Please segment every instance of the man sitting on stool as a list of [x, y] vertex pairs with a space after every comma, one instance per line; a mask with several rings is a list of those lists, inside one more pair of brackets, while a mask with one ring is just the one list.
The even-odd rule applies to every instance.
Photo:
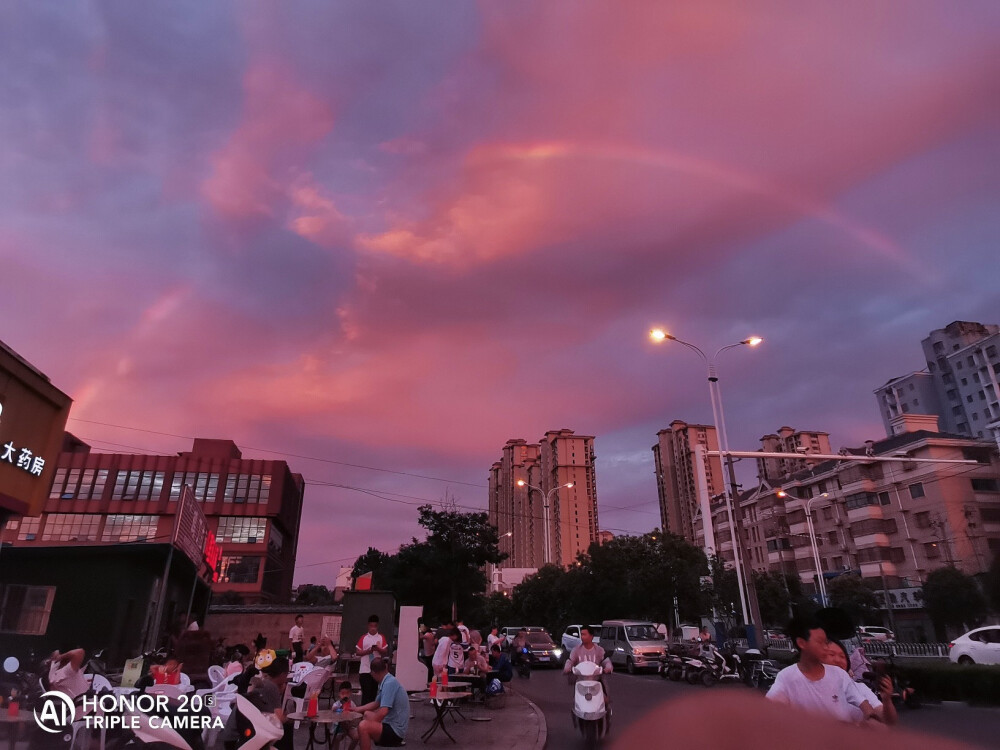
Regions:
[[357, 710], [365, 716], [358, 729], [361, 750], [370, 750], [372, 743], [379, 746], [397, 747], [402, 744], [408, 724], [410, 707], [406, 691], [394, 676], [388, 673], [388, 663], [376, 656], [371, 663], [371, 675], [378, 684], [377, 696], [373, 702], [360, 706]]

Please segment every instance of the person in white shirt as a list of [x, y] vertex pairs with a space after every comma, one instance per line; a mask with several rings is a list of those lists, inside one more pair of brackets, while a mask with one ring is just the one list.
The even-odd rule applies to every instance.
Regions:
[[289, 639], [291, 643], [291, 647], [294, 654], [294, 662], [299, 662], [304, 660], [304, 650], [303, 646], [304, 636], [304, 628], [302, 627], [304, 619], [302, 615], [295, 616], [295, 623], [289, 632]]
[[798, 662], [780, 671], [767, 694], [769, 700], [781, 702], [814, 714], [825, 715], [841, 721], [853, 723], [856, 715], [852, 707], [860, 710], [864, 719], [878, 719], [877, 714], [858, 689], [857, 685], [843, 669], [823, 663], [829, 648], [827, 636], [821, 624], [813, 618], [794, 618], [789, 627], [789, 634], [801, 656]]
[[435, 676], [440, 679], [442, 673], [446, 671], [450, 673], [454, 673], [455, 669], [450, 669], [451, 655], [453, 646], [458, 646], [458, 653], [462, 654], [461, 647], [457, 645], [460, 635], [456, 628], [446, 628], [444, 632], [440, 635], [435, 653], [432, 660], [432, 669]]
[[[875, 711], [881, 721], [889, 725], [895, 725], [898, 721], [898, 716], [893, 699], [893, 687], [891, 678], [884, 676], [879, 679], [879, 686], [880, 695], [876, 695], [864, 682], [856, 682], [858, 689]], [[845, 648], [839, 641], [831, 640], [824, 663], [837, 667], [847, 672], [854, 679], [848, 664], [848, 656]], [[859, 722], [865, 720], [862, 711], [852, 706], [853, 721]]]
[[487, 638], [487, 651], [491, 652], [494, 644], [504, 641], [503, 637], [498, 635], [498, 628], [495, 626], [493, 626]]
[[463, 624], [465, 623], [461, 620], [457, 620], [456, 625], [461, 635], [461, 643], [466, 644], [470, 643], [470, 631], [468, 627]]
[[366, 704], [374, 701], [378, 690], [378, 684], [371, 674], [371, 663], [375, 658], [385, 656], [388, 651], [388, 644], [382, 634], [378, 632], [379, 624], [379, 617], [373, 614], [368, 619], [368, 630], [358, 641], [355, 651], [360, 656], [359, 675], [359, 680], [362, 691], [361, 703]]
[[[573, 682], [572, 671], [573, 667], [584, 661], [592, 662], [601, 666], [604, 674], [610, 674], [613, 670], [613, 665], [603, 648], [593, 642], [594, 635], [590, 626], [586, 625], [580, 627], [581, 644], [577, 645], [571, 652], [564, 667], [564, 673], [571, 676], [569, 681]], [[610, 708], [610, 696], [606, 679], [601, 681], [608, 705]]]

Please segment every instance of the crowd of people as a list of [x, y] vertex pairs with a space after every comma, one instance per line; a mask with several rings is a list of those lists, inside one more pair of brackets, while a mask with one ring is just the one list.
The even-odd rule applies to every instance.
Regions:
[[520, 632], [509, 648], [504, 638], [498, 635], [497, 628], [493, 627], [485, 640], [479, 630], [470, 629], [460, 620], [444, 623], [436, 629], [429, 628], [421, 619], [419, 626], [419, 659], [426, 665], [428, 682], [442, 679], [443, 675], [461, 674], [486, 677], [497, 680], [502, 691], [502, 685], [513, 678], [514, 664], [525, 655], [519, 647], [524, 645], [525, 630]]

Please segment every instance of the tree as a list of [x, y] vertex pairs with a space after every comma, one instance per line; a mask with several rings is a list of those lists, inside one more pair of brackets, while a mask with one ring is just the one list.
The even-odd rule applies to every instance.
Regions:
[[[488, 563], [497, 564], [507, 557], [499, 551], [499, 539], [496, 528], [490, 524], [487, 513], [461, 513], [454, 511], [434, 511], [430, 504], [418, 507], [419, 523], [428, 531], [426, 544], [436, 552], [438, 558], [451, 574], [448, 578], [450, 583], [452, 607], [452, 620], [457, 617], [460, 579], [469, 577], [472, 571], [478, 572]], [[472, 592], [462, 592], [466, 595], [482, 593], [485, 588], [485, 581]]]
[[827, 585], [827, 591], [831, 606], [844, 610], [857, 625], [870, 621], [878, 607], [878, 601], [873, 590], [857, 574], [847, 573], [832, 579]]
[[379, 572], [383, 570], [388, 563], [391, 556], [372, 547], [369, 547], [365, 554], [361, 555], [356, 561], [352, 569], [352, 579], [355, 580], [362, 575], [369, 572], [373, 573], [373, 582]]
[[318, 585], [305, 585], [300, 587], [294, 603], [302, 605], [314, 606], [334, 604], [334, 594], [326, 586]]
[[789, 611], [790, 603], [801, 596], [801, 585], [798, 578], [783, 575], [777, 572], [765, 572], [753, 571], [752, 578], [758, 598], [761, 616], [765, 624], [782, 627], [790, 617]]
[[987, 609], [986, 601], [974, 579], [951, 566], [931, 571], [922, 587], [924, 605], [934, 625], [940, 639], [944, 640], [947, 628], [952, 627], [967, 630], [979, 623], [985, 616]]
[[428, 531], [424, 541], [413, 539], [412, 543], [403, 545], [394, 556], [371, 548], [356, 560], [352, 573], [355, 577], [366, 572], [373, 572], [373, 587], [393, 592], [401, 605], [423, 605], [426, 618], [433, 620], [455, 619], [458, 611], [464, 613], [476, 607], [488, 584], [482, 568], [488, 563], [498, 563], [507, 556], [499, 552], [497, 531], [489, 524], [487, 513], [462, 513], [451, 511], [434, 511], [430, 505], [418, 507], [419, 523]]

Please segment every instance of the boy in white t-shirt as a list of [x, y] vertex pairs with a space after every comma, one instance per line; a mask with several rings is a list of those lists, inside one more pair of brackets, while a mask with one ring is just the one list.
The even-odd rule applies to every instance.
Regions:
[[768, 699], [784, 703], [815, 714], [824, 715], [845, 722], [855, 722], [855, 708], [860, 710], [864, 719], [878, 719], [877, 715], [848, 674], [842, 669], [824, 664], [829, 646], [826, 633], [821, 624], [813, 618], [794, 618], [789, 627], [789, 635], [800, 654], [799, 662], [780, 671], [767, 695]]
[[388, 644], [384, 637], [379, 631], [379, 617], [373, 614], [368, 619], [368, 630], [358, 641], [355, 651], [360, 656], [359, 675], [359, 680], [362, 691], [361, 703], [366, 704], [374, 701], [378, 690], [378, 684], [371, 674], [371, 662], [377, 657], [384, 657], [388, 651]]

